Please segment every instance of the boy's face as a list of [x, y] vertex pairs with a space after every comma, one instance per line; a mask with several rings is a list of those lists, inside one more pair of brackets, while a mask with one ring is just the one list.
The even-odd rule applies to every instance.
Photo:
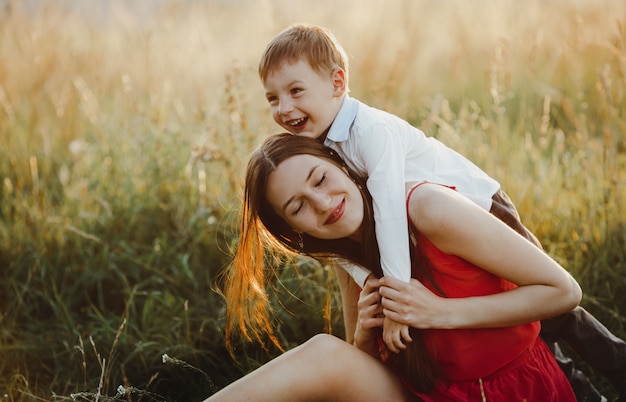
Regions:
[[317, 138], [326, 133], [339, 111], [346, 89], [345, 74], [342, 69], [337, 69], [333, 72], [319, 73], [312, 69], [307, 61], [302, 59], [294, 63], [285, 62], [270, 74], [264, 83], [266, 98], [270, 105], [272, 115], [275, 121], [283, 128], [295, 135]]

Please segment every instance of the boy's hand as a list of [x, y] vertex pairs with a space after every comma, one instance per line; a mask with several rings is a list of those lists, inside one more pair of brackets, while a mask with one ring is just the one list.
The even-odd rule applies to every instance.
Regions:
[[399, 323], [385, 316], [383, 326], [383, 340], [391, 352], [397, 353], [406, 348], [405, 342], [412, 342], [412, 338], [410, 337], [408, 325]]

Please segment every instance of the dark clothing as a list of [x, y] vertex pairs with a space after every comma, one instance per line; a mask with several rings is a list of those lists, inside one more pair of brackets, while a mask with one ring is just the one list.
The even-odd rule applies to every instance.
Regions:
[[[576, 394], [578, 401], [586, 401], [590, 402], [600, 400], [600, 396], [585, 374], [575, 368], [573, 360], [563, 355], [557, 343], [559, 341], [564, 341], [590, 366], [609, 380], [618, 392], [626, 392], [626, 342], [611, 334], [609, 330], [583, 308], [579, 306], [570, 312], [542, 321], [542, 327], [540, 337], [546, 342], [553, 353], [559, 365], [568, 378]], [[544, 249], [538, 240], [521, 222], [518, 212], [508, 196], [500, 189], [493, 197], [493, 203], [490, 212], [530, 241], [538, 247]]]

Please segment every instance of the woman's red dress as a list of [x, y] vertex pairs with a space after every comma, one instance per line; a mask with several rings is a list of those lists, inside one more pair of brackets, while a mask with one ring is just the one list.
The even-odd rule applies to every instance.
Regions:
[[[424, 342], [437, 363], [441, 378], [433, 392], [427, 395], [415, 393], [425, 401], [523, 401], [532, 402], [577, 401], [567, 379], [544, 342], [539, 338], [540, 322], [536, 321], [526, 324], [501, 328], [479, 329], [433, 329], [421, 331]], [[432, 291], [441, 296], [455, 298], [480, 296], [504, 292], [516, 288], [515, 284], [500, 278], [458, 257], [444, 253], [412, 228], [416, 255], [429, 262], [429, 267], [414, 270], [413, 277], [419, 280]], [[415, 186], [408, 195], [410, 199]]]

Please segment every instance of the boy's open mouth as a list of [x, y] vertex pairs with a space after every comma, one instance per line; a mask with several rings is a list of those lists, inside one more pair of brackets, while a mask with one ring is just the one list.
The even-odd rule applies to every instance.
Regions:
[[302, 129], [305, 125], [308, 120], [308, 118], [306, 117], [301, 117], [303, 118], [296, 119], [288, 122], [288, 125], [291, 127], [296, 130]]

